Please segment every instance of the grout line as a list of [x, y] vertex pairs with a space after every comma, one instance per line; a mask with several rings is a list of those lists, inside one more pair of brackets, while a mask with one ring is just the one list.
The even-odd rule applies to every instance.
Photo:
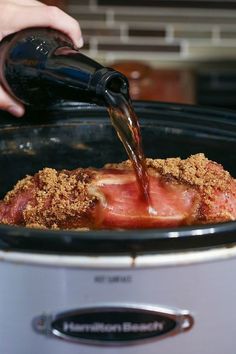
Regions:
[[162, 53], [144, 52], [134, 52], [136, 53], [130, 52], [117, 52], [119, 53], [111, 52], [103, 52], [107, 61], [123, 60], [130, 59], [134, 59], [134, 53], [135, 55], [135, 59], [137, 60], [149, 62], [151, 60], [155, 60], [155, 61], [159, 60], [172, 61], [180, 60], [181, 58], [179, 52], [178, 54], [174, 53], [166, 53], [160, 52]]
[[220, 26], [215, 25], [215, 26], [212, 27], [212, 42], [215, 44], [219, 44], [220, 42]]
[[113, 23], [108, 25], [105, 21], [87, 21], [81, 20], [83, 21], [78, 21], [80, 22], [80, 26], [84, 28], [90, 28], [94, 29], [105, 28], [109, 28], [120, 29], [120, 23]]
[[[95, 0], [89, 0], [89, 9], [91, 9], [91, 11], [97, 11], [98, 7], [97, 6], [97, 1]], [[76, 4], [75, 6], [77, 6]]]
[[[164, 29], [168, 26], [172, 26], [174, 30], [175, 29], [188, 30], [192, 30], [196, 32], [201, 31], [211, 31], [214, 26], [214, 24], [194, 24], [194, 28], [193, 29], [193, 24], [177, 23], [173, 22], [168, 24], [165, 22], [161, 22], [157, 24], [156, 22], [138, 22], [130, 21], [132, 22], [118, 21], [111, 21], [111, 25], [109, 22], [109, 27], [113, 26], [115, 28], [120, 28], [120, 26], [126, 23], [129, 27], [130, 28], [149, 30], [150, 29]], [[96, 20], [92, 21], [90, 20], [86, 21], [81, 19], [80, 24], [80, 25], [86, 27], [84, 28], [90, 27], [95, 28], [93, 27], [98, 27], [102, 28], [107, 27], [108, 24], [105, 21], [101, 20]], [[221, 24], [218, 26], [223, 30], [231, 30], [236, 32], [236, 22], [235, 25], [231, 25]]]
[[180, 45], [180, 58], [187, 58], [189, 55], [189, 42], [186, 40], [181, 40]]
[[[131, 44], [137, 45], [141, 44], [142, 45], [145, 47], [147, 45], [164, 45], [168, 46], [179, 45], [180, 41], [179, 39], [172, 39], [174, 40], [170, 42], [172, 43], [167, 43], [165, 37], [158, 38], [154, 37], [153, 38], [149, 37], [150, 38], [142, 37], [129, 37], [128, 35], [126, 39], [125, 37], [125, 42], [131, 46], [133, 45]], [[104, 44], [112, 44], [116, 43], [119, 38], [120, 40], [120, 37], [116, 36], [97, 36], [92, 38], [100, 38]], [[209, 39], [207, 43], [209, 44]]]
[[[147, 15], [167, 15], [173, 17], [189, 15], [196, 17], [213, 17], [217, 16], [221, 17], [236, 18], [236, 9], [231, 10], [217, 9], [207, 9], [203, 8], [199, 9], [185, 8], [171, 8], [160, 7], [160, 8], [132, 6], [131, 7], [113, 6], [109, 5], [107, 6], [97, 5], [94, 0], [90, 0], [90, 6], [94, 7], [98, 10], [103, 12], [109, 10], [115, 11], [118, 14], [127, 14], [127, 15], [131, 14], [140, 15], [140, 14]], [[73, 8], [76, 12], [81, 10], [89, 7], [85, 5], [76, 5], [72, 4], [74, 5], [69, 5], [69, 8]]]
[[124, 23], [121, 23], [120, 30], [121, 32], [120, 39], [122, 43], [126, 43], [129, 42], [129, 29], [128, 24]]
[[[156, 26], [156, 22], [154, 21], [148, 22], [143, 20], [141, 21], [136, 21], [135, 19], [130, 21], [125, 21], [124, 19], [120, 20], [115, 19], [115, 22], [113, 23], [117, 23], [128, 22], [130, 26], [137, 27], [146, 27], [147, 23], [149, 27], [151, 24], [154, 28]], [[167, 20], [169, 21], [159, 21], [158, 24], [159, 27], [164, 27], [167, 25], [171, 25], [174, 27], [178, 28], [186, 25], [182, 22], [178, 22]], [[190, 29], [194, 27], [194, 28], [198, 26], [199, 30], [204, 28], [207, 29], [212, 28], [213, 25], [214, 27], [214, 23], [205, 25], [207, 24], [192, 23], [189, 27]], [[220, 26], [225, 25], [220, 23]]]
[[91, 57], [96, 56], [98, 53], [98, 43], [97, 38], [93, 37], [91, 37], [89, 41], [90, 48], [89, 51]]
[[105, 22], [107, 26], [111, 26], [114, 25], [115, 21], [114, 23], [114, 11], [110, 9], [109, 8], [106, 12], [106, 20]]
[[216, 43], [211, 42], [211, 43], [204, 42], [198, 41], [197, 41], [190, 45], [197, 48], [198, 47], [206, 48], [206, 47], [210, 48], [209, 47], [215, 48], [216, 47], [226, 48], [229, 47], [233, 49], [236, 48], [236, 41], [233, 39], [223, 39]]
[[174, 40], [174, 29], [173, 25], [167, 25], [166, 28], [166, 42], [168, 43], [172, 43]]

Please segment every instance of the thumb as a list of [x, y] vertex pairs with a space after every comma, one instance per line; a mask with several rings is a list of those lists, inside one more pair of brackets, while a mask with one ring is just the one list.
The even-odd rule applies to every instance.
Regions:
[[21, 103], [17, 101], [9, 95], [8, 94], [0, 84], [0, 109], [7, 111], [11, 114], [17, 117], [21, 117], [24, 113], [24, 107]]

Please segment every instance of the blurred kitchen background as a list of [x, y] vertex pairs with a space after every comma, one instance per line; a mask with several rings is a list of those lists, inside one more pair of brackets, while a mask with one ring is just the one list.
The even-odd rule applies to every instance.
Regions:
[[86, 54], [105, 65], [114, 67], [129, 77], [132, 99], [154, 100], [183, 103], [190, 103], [211, 106], [225, 107], [236, 110], [236, 0], [230, 0], [137, 0], [52, 0], [45, 3], [58, 5], [78, 20], [80, 23], [85, 41], [85, 45], [82, 51]]

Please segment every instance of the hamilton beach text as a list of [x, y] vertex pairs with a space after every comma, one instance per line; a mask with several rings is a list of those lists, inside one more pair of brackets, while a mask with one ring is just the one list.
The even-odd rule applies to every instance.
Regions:
[[76, 332], [77, 333], [121, 333], [144, 332], [148, 332], [163, 331], [165, 326], [165, 322], [158, 321], [143, 323], [133, 323], [129, 322], [117, 323], [108, 323], [98, 322], [81, 324], [75, 323], [71, 321], [69, 322], [65, 321], [63, 324], [63, 332], [66, 333]]

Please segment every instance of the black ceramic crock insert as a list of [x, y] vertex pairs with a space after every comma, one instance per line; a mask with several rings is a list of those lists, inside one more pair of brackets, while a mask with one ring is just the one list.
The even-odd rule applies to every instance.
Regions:
[[[27, 174], [32, 174], [46, 166], [58, 169], [71, 169], [79, 167], [101, 167], [108, 162], [119, 162], [128, 158], [112, 127], [105, 108], [94, 105], [61, 102], [46, 110], [28, 111], [24, 119], [15, 119], [0, 111], [1, 124], [0, 129], [0, 198], [13, 187], [16, 182]], [[0, 225], [0, 248], [7, 250], [78, 254], [132, 254], [182, 250], [203, 247], [213, 247], [226, 244], [230, 246], [236, 242], [236, 221], [223, 224], [166, 229], [117, 231], [113, 230], [95, 231], [60, 231], [40, 230]], [[222, 164], [236, 178], [236, 113], [230, 111], [207, 109], [193, 106], [147, 102], [136, 102], [134, 106], [140, 120], [146, 157], [159, 158], [174, 157], [179, 156], [185, 158], [192, 154], [203, 152], [209, 158]]]

